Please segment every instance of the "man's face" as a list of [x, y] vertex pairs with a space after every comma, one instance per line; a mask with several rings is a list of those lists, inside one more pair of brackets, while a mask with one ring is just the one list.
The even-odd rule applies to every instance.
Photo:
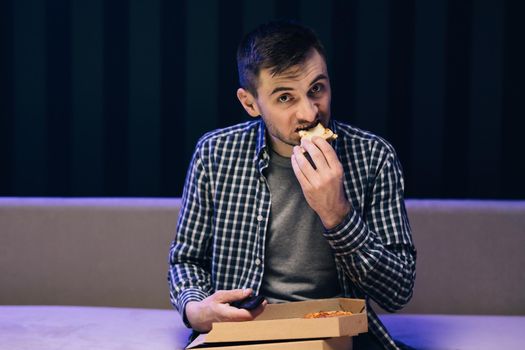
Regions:
[[320, 121], [326, 128], [330, 118], [331, 89], [325, 59], [315, 50], [310, 54], [303, 64], [293, 67], [278, 75], [272, 76], [268, 69], [261, 70], [259, 76], [259, 85], [257, 89], [258, 96], [255, 101], [267, 128], [273, 150], [283, 156], [289, 157], [292, 153], [293, 146], [300, 144], [300, 137], [298, 131], [313, 127]]

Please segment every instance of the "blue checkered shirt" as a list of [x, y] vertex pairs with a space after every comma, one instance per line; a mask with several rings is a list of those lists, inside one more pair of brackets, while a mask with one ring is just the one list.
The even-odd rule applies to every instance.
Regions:
[[[171, 302], [183, 316], [188, 301], [199, 301], [219, 290], [251, 288], [257, 293], [263, 280], [265, 255], [265, 241], [271, 205], [271, 196], [263, 171], [269, 164], [269, 153], [264, 122], [260, 119], [207, 133], [199, 140], [186, 178], [176, 236], [170, 248], [168, 278]], [[344, 297], [372, 299], [387, 311], [400, 310], [411, 299], [415, 275], [416, 254], [404, 203], [404, 184], [401, 167], [392, 146], [380, 137], [334, 120], [329, 126], [339, 136], [332, 144], [344, 168], [344, 189], [353, 209], [337, 227], [322, 232], [332, 249], [338, 270], [339, 281]], [[369, 331], [387, 348], [395, 348], [395, 344], [372, 308], [368, 306]]]

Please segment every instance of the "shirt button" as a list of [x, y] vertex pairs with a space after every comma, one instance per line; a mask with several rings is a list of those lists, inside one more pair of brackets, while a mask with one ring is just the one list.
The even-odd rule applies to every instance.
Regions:
[[257, 221], [260, 221], [258, 222], [263, 221], [263, 216], [262, 215], [258, 215], [257, 217]]
[[255, 261], [255, 263], [258, 267], [261, 263], [261, 261], [258, 257]]

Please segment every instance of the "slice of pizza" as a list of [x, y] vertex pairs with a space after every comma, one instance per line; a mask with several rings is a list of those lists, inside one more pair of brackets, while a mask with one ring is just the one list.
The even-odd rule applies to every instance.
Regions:
[[302, 130], [298, 131], [298, 133], [301, 138], [302, 139], [306, 139], [311, 140], [313, 136], [318, 136], [325, 139], [325, 140], [329, 142], [336, 139], [338, 135], [334, 133], [329, 129], [324, 127], [321, 123], [318, 123], [315, 127], [307, 130]]

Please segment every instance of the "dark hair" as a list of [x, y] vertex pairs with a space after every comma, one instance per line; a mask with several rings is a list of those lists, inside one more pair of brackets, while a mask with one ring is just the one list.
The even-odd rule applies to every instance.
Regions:
[[326, 60], [325, 51], [318, 37], [311, 29], [292, 21], [284, 20], [278, 20], [269, 22], [260, 26], [245, 36], [238, 47], [237, 54], [237, 61], [240, 86], [257, 96], [257, 90], [259, 73], [263, 69], [270, 69], [270, 73], [273, 75], [279, 74], [294, 66], [301, 64], [306, 60], [311, 50], [314, 49]]

